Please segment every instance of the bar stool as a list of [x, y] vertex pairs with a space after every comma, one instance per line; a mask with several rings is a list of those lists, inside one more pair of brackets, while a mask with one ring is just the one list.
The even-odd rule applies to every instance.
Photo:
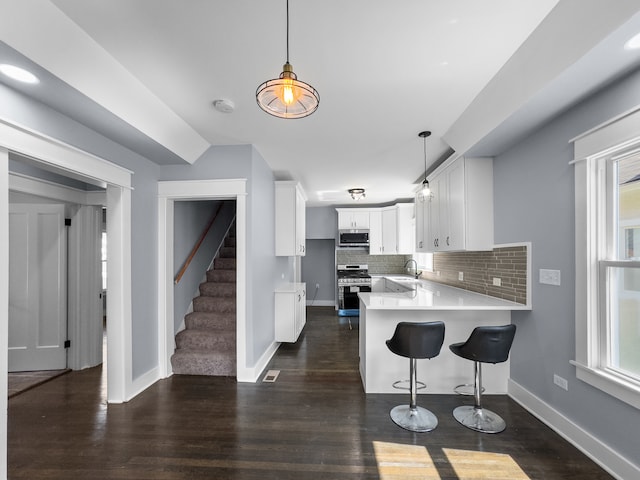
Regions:
[[[417, 359], [430, 359], [439, 355], [444, 340], [445, 326], [442, 321], [434, 322], [399, 322], [391, 339], [387, 340], [386, 344], [390, 351], [397, 355], [410, 358], [410, 377], [409, 381], [410, 403], [396, 406], [390, 412], [391, 419], [399, 426], [407, 430], [415, 432], [427, 432], [432, 430], [437, 426], [438, 421], [435, 415], [427, 409], [418, 406], [416, 401], [418, 384], [417, 379]], [[395, 388], [398, 382], [394, 382]]]
[[465, 405], [454, 408], [453, 415], [456, 420], [467, 428], [484, 433], [498, 433], [506, 429], [506, 423], [499, 415], [482, 407], [481, 401], [482, 393], [482, 384], [481, 363], [500, 363], [507, 360], [515, 334], [516, 325], [510, 324], [502, 326], [481, 326], [474, 329], [466, 342], [452, 344], [448, 347], [454, 354], [474, 362], [474, 406]]

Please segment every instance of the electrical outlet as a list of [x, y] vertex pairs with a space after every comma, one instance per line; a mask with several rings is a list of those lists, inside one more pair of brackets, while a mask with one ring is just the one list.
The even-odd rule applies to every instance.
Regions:
[[493, 280], [493, 286], [501, 286], [501, 278], [494, 277]]
[[459, 281], [463, 281], [464, 279], [464, 272], [459, 272], [458, 275], [458, 279]]
[[315, 288], [318, 289], [320, 288], [320, 284], [318, 283], [316, 283]]
[[436, 276], [440, 276], [441, 274], [441, 272], [440, 271], [436, 271]]
[[539, 283], [544, 284], [560, 286], [561, 282], [561, 274], [560, 270], [540, 269], [539, 272]]
[[555, 374], [554, 374], [553, 378], [554, 384], [567, 391], [568, 391], [568, 383], [566, 379]]

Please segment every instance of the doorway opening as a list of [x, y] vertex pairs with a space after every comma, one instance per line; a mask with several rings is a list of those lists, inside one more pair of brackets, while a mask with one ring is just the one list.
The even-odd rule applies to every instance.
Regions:
[[104, 313], [103, 296], [105, 264], [100, 265], [104, 258], [104, 246], [106, 190], [67, 176], [62, 172], [42, 169], [38, 162], [12, 152], [9, 156], [9, 297], [8, 340], [9, 373], [8, 392], [11, 397], [71, 370], [79, 370], [102, 364], [104, 354]]

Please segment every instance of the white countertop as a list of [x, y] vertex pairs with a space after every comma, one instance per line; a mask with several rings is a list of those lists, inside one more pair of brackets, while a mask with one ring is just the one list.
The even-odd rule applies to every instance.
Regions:
[[412, 288], [410, 291], [397, 293], [391, 292], [378, 292], [366, 293], [362, 292], [358, 294], [367, 309], [376, 310], [531, 310], [530, 306], [445, 285], [425, 280], [416, 280], [409, 276], [395, 275], [390, 276], [380, 275], [387, 279]]

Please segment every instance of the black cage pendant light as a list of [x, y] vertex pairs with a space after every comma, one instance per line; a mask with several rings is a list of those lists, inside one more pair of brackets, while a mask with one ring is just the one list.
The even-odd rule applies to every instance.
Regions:
[[425, 176], [422, 184], [421, 195], [423, 201], [432, 194], [429, 187], [429, 183], [427, 179], [427, 154], [426, 139], [431, 135], [431, 131], [423, 131], [418, 134], [423, 140], [424, 158]]
[[289, 0], [286, 1], [286, 23], [287, 27], [286, 42], [286, 60], [279, 78], [266, 81], [257, 88], [256, 95], [257, 102], [261, 109], [274, 116], [289, 119], [306, 117], [314, 112], [318, 107], [320, 98], [318, 92], [310, 85], [297, 79], [292, 66], [289, 62]]

